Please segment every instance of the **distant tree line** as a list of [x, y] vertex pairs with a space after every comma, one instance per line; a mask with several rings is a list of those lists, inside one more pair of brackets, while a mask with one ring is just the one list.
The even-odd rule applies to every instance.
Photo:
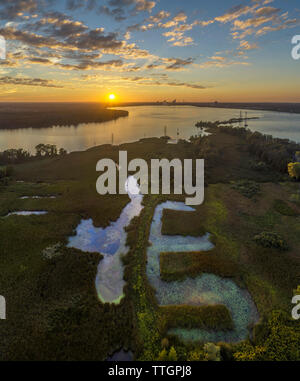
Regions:
[[67, 151], [63, 148], [57, 149], [56, 145], [46, 144], [39, 144], [35, 147], [36, 153], [33, 155], [27, 151], [21, 148], [19, 149], [10, 149], [0, 152], [0, 165], [6, 165], [23, 163], [32, 160], [39, 158], [49, 158], [53, 157], [66, 155]]
[[218, 129], [222, 132], [241, 137], [247, 141], [249, 152], [256, 156], [260, 160], [264, 162], [280, 172], [287, 172], [288, 164], [295, 161], [298, 151], [300, 151], [300, 144], [286, 139], [275, 138], [270, 135], [263, 134], [259, 132], [253, 132], [248, 129], [229, 126], [219, 126]]

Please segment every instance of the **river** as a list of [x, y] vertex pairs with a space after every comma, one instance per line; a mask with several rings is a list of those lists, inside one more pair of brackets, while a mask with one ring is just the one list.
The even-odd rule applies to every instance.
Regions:
[[[85, 150], [94, 146], [110, 143], [119, 144], [129, 142], [133, 142], [145, 137], [159, 137], [164, 135], [165, 125], [168, 136], [176, 137], [179, 130], [179, 138], [187, 139], [198, 132], [195, 123], [201, 120], [209, 121], [226, 120], [240, 116], [240, 110], [215, 108], [202, 108], [191, 106], [134, 106], [123, 108], [129, 112], [129, 116], [105, 123], [96, 123], [80, 124], [76, 126], [56, 126], [48, 128], [34, 129], [0, 130], [0, 151], [11, 148], [22, 148], [34, 153], [34, 148], [38, 143], [55, 144], [59, 148], [64, 147], [68, 152]], [[254, 110], [248, 111], [248, 117], [260, 117], [256, 120], [249, 120], [248, 124], [250, 129], [282, 138], [288, 138], [295, 141], [300, 142], [300, 114], [294, 114]]]

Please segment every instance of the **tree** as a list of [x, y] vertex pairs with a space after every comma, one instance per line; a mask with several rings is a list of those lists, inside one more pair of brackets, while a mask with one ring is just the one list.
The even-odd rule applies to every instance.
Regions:
[[56, 145], [46, 144], [40, 144], [35, 147], [36, 151], [36, 156], [40, 157], [44, 156], [45, 157], [53, 157], [57, 155], [57, 149]]
[[204, 355], [202, 351], [198, 350], [194, 350], [190, 352], [189, 353], [187, 357], [187, 361], [199, 361], [203, 360]]
[[168, 358], [169, 361], [177, 361], [178, 357], [177, 359], [177, 354], [175, 348], [172, 346], [169, 353]]
[[169, 347], [169, 340], [167, 338], [163, 338], [161, 342], [162, 349], [163, 347], [164, 349]]
[[59, 151], [59, 155], [62, 156], [66, 155], [67, 153], [67, 152], [64, 148], [60, 148]]
[[35, 148], [36, 152], [36, 156], [40, 157], [41, 156], [43, 155], [44, 149], [44, 144], [38, 144]]
[[157, 359], [157, 361], [167, 361], [168, 359], [168, 355], [166, 349], [163, 349], [160, 353]]
[[300, 328], [298, 322], [292, 320], [288, 314], [282, 311], [273, 311], [269, 317], [264, 335], [253, 346], [250, 342], [241, 344], [234, 354], [235, 360], [240, 361], [295, 361], [299, 360], [300, 354]]
[[296, 162], [294, 163], [289, 163], [288, 166], [288, 172], [291, 178], [294, 178], [298, 180], [300, 179], [300, 162]]
[[212, 343], [208, 343], [204, 345], [205, 359], [208, 361], [221, 361], [220, 347]]
[[293, 289], [293, 293], [296, 297], [296, 295], [300, 295], [300, 285], [298, 285], [298, 286], [294, 291]]

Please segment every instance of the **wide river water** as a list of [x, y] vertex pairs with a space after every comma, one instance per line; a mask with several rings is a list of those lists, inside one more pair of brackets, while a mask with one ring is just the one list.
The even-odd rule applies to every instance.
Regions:
[[[195, 123], [201, 120], [209, 121], [226, 120], [240, 116], [240, 110], [216, 108], [202, 108], [191, 106], [137, 106], [121, 108], [128, 111], [130, 116], [105, 123], [96, 123], [80, 124], [76, 126], [56, 126], [49, 128], [34, 129], [0, 130], [0, 151], [11, 148], [22, 148], [34, 153], [36, 144], [55, 144], [59, 148], [64, 147], [68, 152], [85, 150], [93, 146], [110, 143], [118, 144], [136, 141], [145, 137], [158, 137], [163, 136], [165, 127], [167, 127], [167, 135], [175, 138], [178, 130], [180, 138], [187, 139], [198, 132]], [[248, 117], [260, 117], [256, 120], [249, 120], [248, 124], [250, 129], [282, 138], [288, 138], [295, 141], [300, 142], [300, 114], [294, 114], [264, 111], [248, 111]]]

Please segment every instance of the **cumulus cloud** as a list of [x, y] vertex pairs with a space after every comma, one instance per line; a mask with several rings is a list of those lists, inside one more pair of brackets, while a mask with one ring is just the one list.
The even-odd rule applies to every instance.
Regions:
[[41, 30], [48, 35], [51, 35], [57, 37], [67, 37], [73, 35], [79, 34], [89, 29], [86, 25], [79, 21], [75, 21], [71, 19], [66, 15], [59, 12], [51, 12], [45, 14], [42, 18], [34, 23], [29, 25], [30, 28], [35, 31]]

